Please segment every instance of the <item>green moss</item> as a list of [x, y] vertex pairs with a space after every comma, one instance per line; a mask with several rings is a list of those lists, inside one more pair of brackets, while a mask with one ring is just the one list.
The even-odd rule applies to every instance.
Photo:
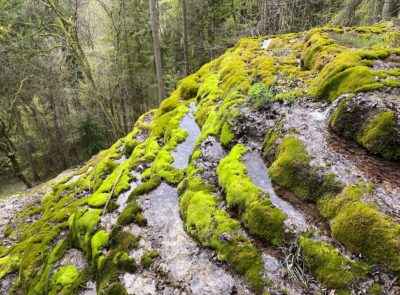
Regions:
[[382, 286], [378, 283], [376, 283], [372, 285], [369, 289], [369, 294], [372, 295], [379, 295], [383, 294], [382, 290]]
[[300, 237], [300, 246], [306, 263], [317, 277], [324, 287], [331, 289], [343, 290], [348, 288], [350, 284], [355, 282], [360, 277], [364, 277], [369, 270], [368, 266], [361, 262], [355, 262], [341, 255], [333, 246], [320, 241], [304, 237]]
[[0, 258], [0, 279], [4, 277], [6, 275], [10, 273], [12, 273], [18, 270], [19, 265], [21, 261], [21, 256], [16, 254], [12, 255], [11, 254]]
[[247, 151], [244, 145], [240, 144], [234, 147], [228, 156], [220, 161], [217, 170], [220, 185], [225, 191], [228, 204], [232, 207], [238, 209], [244, 223], [251, 232], [261, 238], [271, 242], [276, 245], [281, 245], [283, 242], [283, 235], [284, 231], [283, 224], [285, 217], [284, 213], [277, 208], [273, 207], [271, 201], [267, 198], [267, 193], [263, 192], [256, 186], [252, 183], [250, 178], [247, 174], [245, 165], [241, 163], [241, 158]]
[[372, 186], [362, 183], [357, 185], [348, 187], [339, 195], [335, 199], [327, 198], [319, 199], [318, 206], [321, 212], [330, 220], [333, 236], [350, 251], [363, 254], [371, 263], [376, 263], [381, 264], [390, 270], [400, 270], [400, 226], [390, 217], [380, 212], [374, 205], [362, 202], [362, 199], [367, 198]]
[[366, 148], [373, 153], [382, 155], [384, 158], [391, 159], [400, 160], [400, 131], [396, 124], [395, 119], [395, 113], [392, 111], [382, 111], [373, 118], [366, 126], [358, 137], [358, 141]]
[[147, 224], [147, 220], [145, 219], [141, 213], [142, 209], [137, 203], [133, 201], [132, 203], [131, 201], [119, 216], [117, 221], [117, 225], [119, 226], [123, 226], [128, 225], [134, 222], [135, 223], [139, 225], [144, 226]]
[[95, 210], [88, 211], [88, 208], [85, 208], [78, 211], [71, 216], [68, 221], [70, 231], [73, 245], [81, 249], [89, 256], [91, 250], [90, 245], [92, 234], [100, 221], [101, 217], [102, 210], [95, 209]]
[[135, 200], [137, 197], [138, 196], [148, 193], [152, 191], [158, 187], [161, 182], [161, 179], [157, 176], [152, 176], [149, 180], [144, 183], [141, 184], [134, 189], [130, 194], [128, 198], [128, 202]]
[[227, 61], [226, 62], [220, 71], [219, 75], [222, 82], [221, 84], [221, 88], [225, 95], [229, 95], [235, 91], [239, 91], [243, 93], [247, 93], [248, 89], [250, 88], [250, 84], [249, 73], [243, 60], [239, 58], [235, 58]]
[[241, 234], [239, 222], [229, 217], [226, 211], [217, 208], [217, 199], [213, 194], [214, 188], [210, 185], [203, 182], [201, 178], [196, 174], [200, 171], [195, 165], [195, 161], [200, 155], [199, 150], [196, 150], [188, 167], [186, 179], [179, 188], [179, 191], [183, 193], [180, 198], [180, 212], [185, 224], [186, 229], [190, 235], [196, 237], [203, 246], [214, 248], [220, 260], [229, 262], [237, 272], [244, 274], [249, 285], [257, 294], [261, 294], [266, 283], [262, 277], [263, 267], [263, 262], [260, 254], [254, 246]]
[[[324, 175], [320, 169], [309, 164], [311, 159], [306, 151], [302, 142], [292, 135], [288, 135], [282, 140], [277, 149], [273, 160], [269, 170], [270, 176], [273, 181], [291, 190], [299, 197], [306, 200], [316, 200], [320, 197], [326, 194], [335, 194], [339, 193], [342, 187], [340, 183], [335, 180], [331, 175]], [[277, 136], [271, 135], [267, 135], [269, 139], [264, 144], [264, 154], [269, 155], [268, 148], [272, 149], [271, 141], [276, 140]]]
[[382, 87], [380, 83], [376, 82], [374, 73], [368, 67], [362, 66], [355, 66], [344, 70], [337, 73], [333, 72], [326, 76], [326, 78], [320, 82], [318, 89], [317, 96], [323, 98], [328, 98], [331, 102], [335, 99], [340, 95], [346, 93], [352, 93], [379, 88]]
[[58, 286], [63, 287], [73, 283], [77, 278], [79, 274], [78, 270], [72, 265], [68, 265], [60, 269], [54, 274], [52, 283], [54, 288]]
[[182, 80], [181, 80], [179, 85], [178, 86], [180, 89], [180, 95], [183, 100], [188, 100], [196, 97], [198, 92], [199, 86], [196, 81], [196, 77], [198, 77], [194, 74], [190, 76], [189, 76]]
[[220, 140], [223, 145], [227, 146], [235, 136], [232, 132], [228, 124], [226, 122], [222, 127], [221, 131]]
[[133, 151], [140, 143], [141, 142], [135, 139], [134, 139], [132, 140], [126, 141], [124, 145], [124, 149], [123, 152], [125, 156], [129, 157], [131, 156]]
[[153, 250], [153, 251], [148, 252], [144, 253], [141, 257], [141, 266], [146, 269], [147, 268], [149, 268], [153, 262], [153, 260], [159, 256], [159, 254], [158, 252]]
[[109, 239], [109, 234], [103, 230], [99, 230], [95, 235], [94, 234], [91, 241], [92, 255], [92, 259], [96, 259], [101, 252], [101, 248], [107, 246]]
[[126, 289], [122, 284], [118, 282], [113, 282], [108, 288], [106, 294], [109, 295], [128, 295], [128, 293]]

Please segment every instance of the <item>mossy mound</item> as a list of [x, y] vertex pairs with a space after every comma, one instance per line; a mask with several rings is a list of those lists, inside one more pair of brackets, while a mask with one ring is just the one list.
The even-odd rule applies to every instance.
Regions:
[[330, 127], [337, 133], [347, 138], [353, 139], [372, 153], [382, 155], [385, 159], [400, 160], [400, 122], [398, 118], [398, 111], [400, 108], [400, 100], [396, 94], [386, 93], [381, 93], [359, 94], [355, 96], [351, 96], [342, 100], [330, 118], [329, 123]]
[[327, 288], [346, 291], [351, 283], [354, 283], [359, 277], [364, 277], [369, 270], [369, 267], [365, 263], [353, 261], [341, 255], [333, 246], [320, 241], [305, 237], [300, 237], [300, 246], [304, 256], [305, 262], [316, 275], [320, 282]]

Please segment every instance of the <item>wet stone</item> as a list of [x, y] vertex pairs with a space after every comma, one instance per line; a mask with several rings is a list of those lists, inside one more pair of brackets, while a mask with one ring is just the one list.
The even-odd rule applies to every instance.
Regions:
[[[190, 113], [186, 114], [180, 123], [180, 128], [188, 132], [188, 135], [184, 142], [178, 144], [176, 151], [172, 151], [171, 154], [174, 159], [172, 166], [179, 169], [183, 169], [187, 167], [189, 163], [189, 159], [194, 149], [197, 138], [201, 135], [201, 131], [199, 127], [196, 122], [192, 112], [188, 112]], [[191, 104], [191, 108], [193, 109], [194, 104]]]
[[269, 197], [273, 204], [280, 209], [286, 214], [285, 224], [287, 228], [296, 232], [303, 232], [310, 228], [305, 216], [302, 212], [299, 211], [289, 203], [282, 199], [276, 194], [271, 181], [269, 177], [267, 168], [261, 157], [259, 153], [255, 151], [250, 151], [244, 155], [244, 163], [247, 168], [247, 172], [251, 179], [253, 183], [261, 189], [269, 194]]
[[[158, 267], [154, 264], [146, 274], [132, 275], [124, 274], [124, 282], [129, 292], [140, 294], [157, 294], [156, 281], [158, 280], [170, 286], [177, 286], [188, 294], [231, 294], [232, 289], [237, 288], [239, 294], [252, 294], [244, 288], [244, 284], [239, 276], [226, 270], [224, 265], [212, 262], [214, 255], [212, 251], [200, 248], [194, 240], [185, 232], [183, 223], [180, 217], [177, 190], [163, 182], [156, 190], [146, 196], [142, 196], [138, 201], [143, 209], [143, 213], [148, 222], [148, 226], [141, 231], [142, 238], [139, 247], [149, 252], [149, 242], [152, 248], [158, 251], [160, 255]], [[166, 287], [161, 294], [180, 294]], [[138, 254], [131, 253], [137, 257]]]

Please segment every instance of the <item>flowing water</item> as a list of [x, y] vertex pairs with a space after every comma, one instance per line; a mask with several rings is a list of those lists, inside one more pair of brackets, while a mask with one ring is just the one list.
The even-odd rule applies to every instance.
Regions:
[[261, 157], [257, 151], [250, 151], [244, 155], [244, 163], [247, 168], [247, 172], [251, 179], [253, 183], [261, 189], [269, 194], [269, 197], [273, 204], [280, 209], [286, 214], [285, 225], [289, 228], [295, 232], [303, 232], [310, 228], [310, 226], [306, 219], [305, 215], [292, 206], [291, 204], [282, 199], [276, 194], [271, 181], [269, 177], [267, 168]]
[[194, 118], [193, 113], [195, 111], [195, 107], [194, 103], [189, 104], [190, 113], [186, 114], [180, 123], [180, 128], [188, 132], [188, 135], [184, 142], [180, 143], [177, 147], [176, 151], [172, 151], [171, 153], [174, 158], [174, 162], [172, 164], [175, 168], [182, 169], [186, 168], [188, 165], [189, 159], [194, 149], [197, 139], [200, 135], [201, 131]]

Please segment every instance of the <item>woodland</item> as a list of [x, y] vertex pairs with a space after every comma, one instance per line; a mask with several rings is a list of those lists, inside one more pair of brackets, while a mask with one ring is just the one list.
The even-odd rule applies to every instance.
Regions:
[[327, 24], [352, 26], [370, 24], [396, 16], [399, 12], [399, 1], [381, 0], [292, 0], [288, 1], [244, 0], [68, 0], [63, 1], [25, 0], [1, 0], [0, 5], [0, 184], [4, 191], [14, 191], [49, 178], [67, 168], [81, 163], [131, 130], [133, 124], [140, 115], [153, 108], [173, 90], [181, 78], [193, 72], [205, 63], [217, 57], [242, 37], [278, 34], [300, 31]]

